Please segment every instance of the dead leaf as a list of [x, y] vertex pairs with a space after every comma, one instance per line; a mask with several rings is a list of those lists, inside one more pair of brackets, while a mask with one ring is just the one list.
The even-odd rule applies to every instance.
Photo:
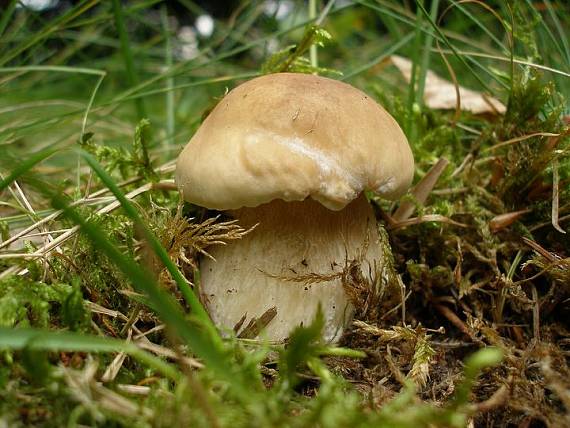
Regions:
[[[424, 102], [429, 108], [436, 109], [455, 109], [456, 105], [456, 89], [454, 84], [442, 78], [428, 69], [426, 76], [424, 92]], [[506, 107], [501, 102], [494, 98], [478, 92], [459, 86], [459, 90], [461, 105], [461, 110], [467, 111], [477, 114], [489, 113], [494, 114], [502, 114], [506, 111]], [[391, 61], [401, 73], [407, 82], [411, 81], [412, 63], [409, 59], [395, 55], [391, 55]]]

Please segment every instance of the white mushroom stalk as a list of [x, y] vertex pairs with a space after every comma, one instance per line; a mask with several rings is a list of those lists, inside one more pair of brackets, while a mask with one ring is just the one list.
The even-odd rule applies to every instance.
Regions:
[[180, 155], [177, 164], [176, 181], [186, 200], [211, 209], [221, 210], [238, 219], [243, 228], [260, 223], [250, 235], [225, 247], [215, 247], [209, 250], [217, 261], [205, 258], [201, 261], [202, 295], [212, 318], [222, 330], [230, 330], [246, 315], [245, 324], [275, 306], [277, 313], [261, 335], [270, 340], [285, 340], [295, 326], [311, 322], [320, 303], [325, 315], [325, 340], [336, 340], [350, 320], [353, 310], [338, 276], [348, 261], [359, 259], [365, 274], [369, 273], [376, 262], [382, 262], [374, 216], [362, 192], [367, 188], [387, 198], [399, 197], [409, 187], [413, 173], [413, 157], [405, 136], [396, 122], [386, 111], [364, 93], [345, 83], [313, 75], [282, 73], [256, 78], [239, 86], [226, 95], [213, 110]]
[[227, 246], [212, 247], [210, 253], [216, 261], [204, 257], [201, 263], [201, 277], [202, 291], [208, 310], [216, 325], [233, 328], [246, 314], [245, 327], [253, 317], [258, 319], [270, 308], [276, 308], [276, 315], [267, 326], [262, 336], [275, 340], [285, 340], [293, 328], [299, 325], [308, 325], [313, 319], [320, 303], [325, 319], [324, 340], [331, 341], [337, 340], [352, 316], [354, 310], [341, 283], [341, 274], [349, 261], [359, 260], [363, 273], [372, 281], [374, 262], [382, 259], [374, 215], [368, 202], [363, 195], [339, 211], [331, 211], [312, 199], [300, 202], [273, 201], [255, 208], [243, 208], [230, 213], [245, 227], [257, 226], [251, 233]]

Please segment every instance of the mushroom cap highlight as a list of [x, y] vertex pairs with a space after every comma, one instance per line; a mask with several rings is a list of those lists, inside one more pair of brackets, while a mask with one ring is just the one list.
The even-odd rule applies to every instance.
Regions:
[[187, 201], [212, 209], [225, 210], [256, 206], [278, 199], [289, 201], [301, 201], [310, 196], [329, 209], [341, 210], [367, 188], [388, 199], [396, 198], [406, 191], [413, 178], [414, 161], [407, 139], [396, 121], [379, 105], [363, 92], [345, 83], [320, 76], [292, 73], [278, 73], [255, 78], [240, 85], [228, 93], [212, 111], [179, 156], [176, 171], [176, 181]]

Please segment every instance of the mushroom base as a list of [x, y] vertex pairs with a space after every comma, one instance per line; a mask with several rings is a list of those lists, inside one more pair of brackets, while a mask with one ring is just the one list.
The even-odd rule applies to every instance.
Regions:
[[259, 224], [249, 235], [226, 246], [217, 246], [207, 249], [216, 261], [203, 257], [200, 263], [202, 297], [215, 324], [223, 330], [230, 331], [245, 316], [244, 327], [254, 318], [258, 318], [268, 310], [275, 306], [277, 313], [260, 335], [263, 338], [274, 341], [285, 340], [296, 326], [310, 324], [314, 318], [320, 302], [325, 318], [324, 340], [336, 341], [352, 318], [353, 308], [345, 292], [340, 277], [325, 279], [342, 271], [348, 262], [362, 257], [362, 271], [365, 276], [373, 275], [375, 261], [381, 261], [380, 245], [373, 210], [362, 194], [359, 198], [340, 211], [331, 211], [309, 198], [301, 202], [288, 202], [276, 200], [255, 208], [244, 208], [229, 212], [244, 228]]

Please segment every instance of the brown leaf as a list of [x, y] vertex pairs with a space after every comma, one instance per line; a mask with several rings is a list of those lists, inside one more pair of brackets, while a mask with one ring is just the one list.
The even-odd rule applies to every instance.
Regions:
[[[424, 92], [424, 102], [429, 108], [436, 109], [456, 109], [456, 89], [454, 84], [442, 78], [428, 69], [426, 76]], [[475, 114], [491, 113], [492, 114], [503, 114], [506, 110], [505, 106], [501, 102], [494, 98], [478, 92], [459, 86], [459, 91], [461, 103], [461, 110], [469, 111]], [[411, 81], [412, 63], [409, 59], [395, 55], [391, 55], [391, 61], [398, 69], [404, 77], [407, 82]]]

